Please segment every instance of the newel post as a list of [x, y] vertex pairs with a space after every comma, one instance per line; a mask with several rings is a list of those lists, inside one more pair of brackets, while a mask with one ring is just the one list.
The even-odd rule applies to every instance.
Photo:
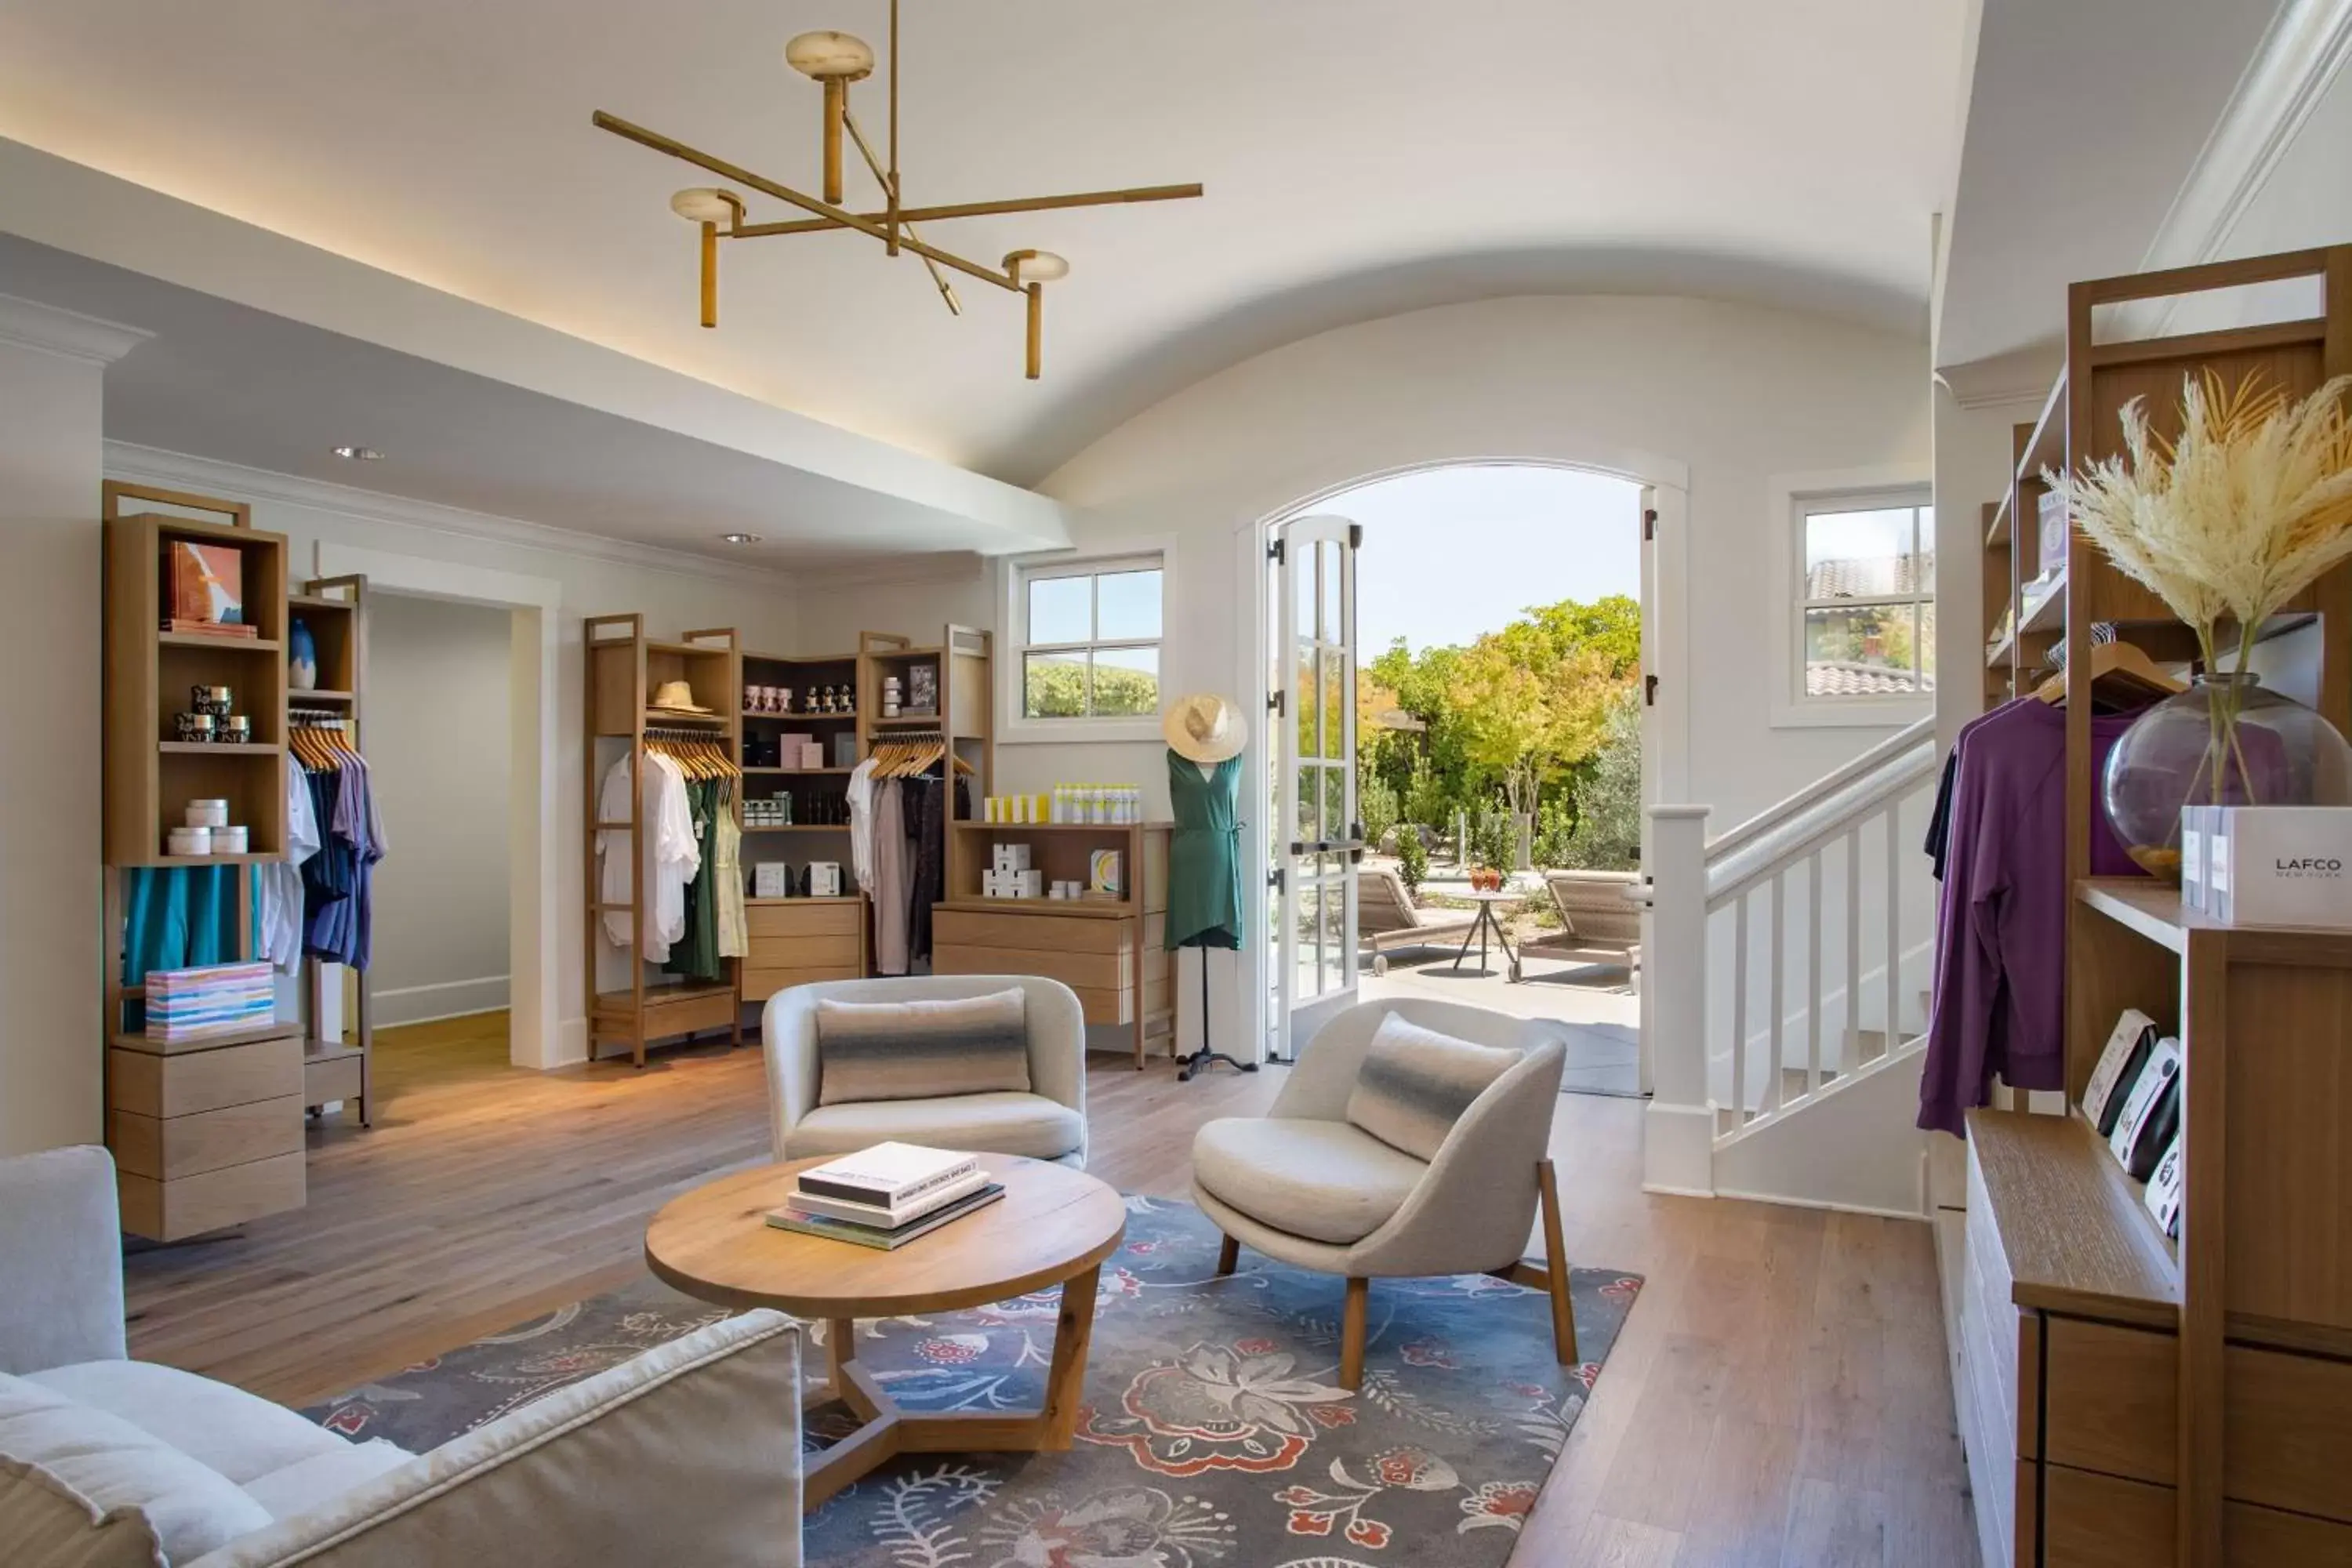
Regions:
[[1701, 805], [1651, 805], [1645, 858], [1653, 879], [1651, 931], [1643, 953], [1643, 984], [1651, 997], [1653, 1097], [1645, 1115], [1643, 1185], [1647, 1191], [1712, 1194], [1714, 1120], [1707, 1096], [1706, 1028], [1707, 986], [1706, 832], [1709, 807]]

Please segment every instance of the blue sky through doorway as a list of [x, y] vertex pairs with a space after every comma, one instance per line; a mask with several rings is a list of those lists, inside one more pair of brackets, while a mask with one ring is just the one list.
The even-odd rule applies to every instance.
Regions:
[[1639, 596], [1638, 487], [1628, 480], [1543, 465], [1452, 465], [1381, 479], [1332, 497], [1311, 510], [1350, 518], [1365, 528], [1358, 580], [1359, 646], [1368, 658], [1402, 635], [1412, 648], [1470, 642], [1514, 619], [1527, 607], [1570, 598], [1588, 601], [1612, 594]]

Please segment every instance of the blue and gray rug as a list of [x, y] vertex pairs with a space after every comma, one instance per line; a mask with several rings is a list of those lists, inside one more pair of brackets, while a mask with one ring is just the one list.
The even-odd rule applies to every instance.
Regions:
[[[1244, 1253], [1235, 1276], [1215, 1277], [1219, 1234], [1190, 1204], [1130, 1196], [1126, 1244], [1103, 1268], [1077, 1445], [1068, 1454], [902, 1457], [839, 1495], [809, 1519], [805, 1560], [824, 1568], [1488, 1568], [1504, 1563], [1642, 1285], [1637, 1276], [1577, 1268], [1571, 1286], [1582, 1365], [1554, 1362], [1546, 1297], [1484, 1276], [1373, 1282], [1366, 1377], [1356, 1394], [1336, 1385], [1341, 1282]], [[504, 1412], [727, 1314], [648, 1279], [446, 1353], [305, 1413], [332, 1429], [424, 1451]], [[860, 1322], [859, 1359], [905, 1406], [920, 1410], [1019, 1410], [1040, 1404], [1059, 1300], [1054, 1289], [974, 1311]], [[856, 1425], [837, 1405], [810, 1413], [811, 1446]]]

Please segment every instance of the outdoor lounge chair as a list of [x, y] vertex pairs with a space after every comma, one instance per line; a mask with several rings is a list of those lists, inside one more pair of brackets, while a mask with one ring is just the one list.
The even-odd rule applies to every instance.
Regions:
[[1641, 907], [1626, 898], [1627, 890], [1640, 883], [1639, 873], [1591, 870], [1555, 870], [1545, 873], [1545, 883], [1562, 922], [1562, 930], [1521, 945], [1521, 956], [1558, 957], [1582, 963], [1622, 965], [1638, 975], [1641, 965]]
[[1360, 876], [1358, 892], [1358, 925], [1360, 948], [1369, 955], [1373, 974], [1386, 973], [1388, 953], [1400, 949], [1449, 945], [1468, 934], [1475, 919], [1474, 911], [1423, 910], [1415, 905], [1396, 869], [1367, 866]]

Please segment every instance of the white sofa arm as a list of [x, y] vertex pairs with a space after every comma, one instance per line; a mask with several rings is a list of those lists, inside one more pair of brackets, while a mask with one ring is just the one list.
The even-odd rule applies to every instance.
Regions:
[[658, 1563], [730, 1564], [748, 1568], [798, 1568], [802, 1562], [799, 1327], [781, 1313], [757, 1310], [707, 1327], [497, 1419], [308, 1513], [288, 1518], [207, 1553], [186, 1568], [413, 1568], [418, 1564], [562, 1563], [567, 1568], [637, 1568]]
[[21, 1375], [58, 1366], [126, 1357], [120, 1222], [114, 1166], [105, 1149], [83, 1145], [0, 1159], [0, 1373]]

